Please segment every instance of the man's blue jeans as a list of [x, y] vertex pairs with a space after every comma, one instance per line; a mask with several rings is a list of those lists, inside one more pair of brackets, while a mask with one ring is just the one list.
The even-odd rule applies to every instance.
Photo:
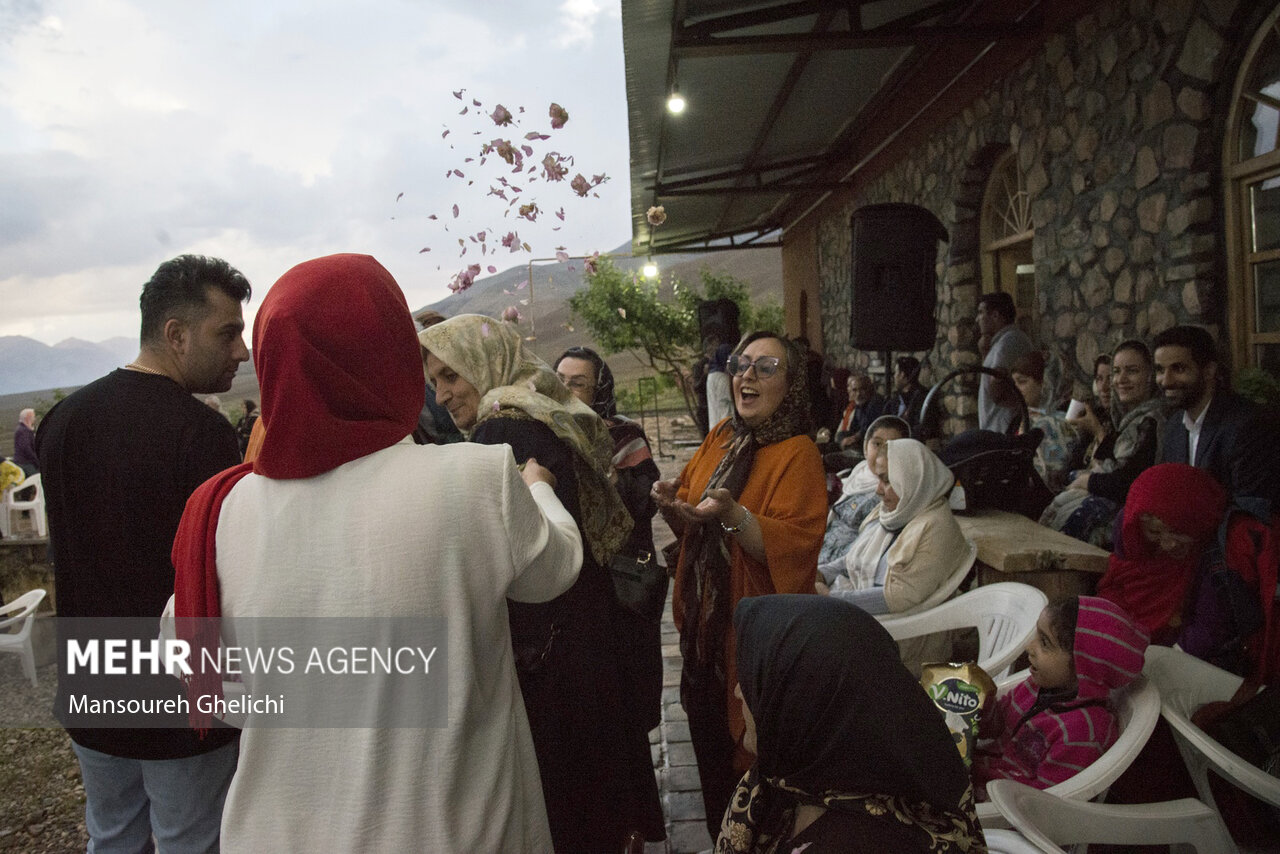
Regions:
[[86, 796], [86, 826], [90, 839], [89, 854], [137, 854], [154, 851], [153, 836], [161, 854], [216, 854], [219, 850], [221, 816], [227, 792], [238, 761], [238, 740], [213, 751], [193, 757], [167, 760], [137, 760], [111, 756], [73, 743], [72, 747], [80, 763]]

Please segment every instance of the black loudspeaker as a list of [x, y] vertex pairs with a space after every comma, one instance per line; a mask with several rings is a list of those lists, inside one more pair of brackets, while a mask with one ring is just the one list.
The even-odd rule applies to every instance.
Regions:
[[698, 320], [701, 339], [704, 349], [709, 336], [716, 335], [721, 341], [735, 347], [740, 337], [739, 324], [739, 306], [733, 301], [726, 298], [700, 302], [698, 306]]
[[857, 350], [911, 352], [933, 349], [936, 338], [936, 275], [937, 243], [948, 239], [948, 233], [936, 217], [926, 208], [902, 203], [890, 203], [860, 207], [851, 217], [852, 241], [852, 263], [850, 343]]

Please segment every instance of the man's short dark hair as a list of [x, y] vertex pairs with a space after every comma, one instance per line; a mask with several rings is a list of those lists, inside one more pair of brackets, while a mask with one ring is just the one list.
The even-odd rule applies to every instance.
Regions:
[[1000, 314], [1008, 324], [1015, 321], [1017, 317], [1016, 308], [1012, 298], [1008, 293], [998, 291], [982, 294], [977, 301], [979, 306], [986, 306], [988, 313], [995, 312]]
[[1155, 336], [1152, 346], [1153, 352], [1162, 347], [1175, 346], [1186, 348], [1197, 365], [1202, 368], [1211, 362], [1216, 363], [1220, 362], [1215, 341], [1208, 331], [1201, 327], [1188, 325], [1182, 325], [1169, 328]]
[[896, 358], [895, 363], [896, 369], [904, 374], [913, 382], [918, 378], [920, 367], [920, 361], [913, 356], [905, 355]]
[[238, 302], [246, 302], [251, 296], [251, 285], [242, 274], [222, 259], [192, 254], [184, 254], [161, 264], [144, 287], [140, 297], [141, 319], [141, 341], [156, 342], [162, 340], [165, 322], [177, 316], [190, 324], [201, 316], [207, 305], [206, 290], [210, 287], [216, 288]]

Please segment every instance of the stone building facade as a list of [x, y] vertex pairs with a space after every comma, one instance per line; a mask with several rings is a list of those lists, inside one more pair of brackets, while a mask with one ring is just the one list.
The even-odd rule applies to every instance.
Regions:
[[[906, 201], [932, 210], [951, 234], [939, 253], [937, 299], [938, 343], [926, 354], [927, 380], [978, 361], [974, 315], [984, 284], [980, 219], [993, 168], [1011, 151], [1029, 206], [1035, 286], [1034, 336], [1060, 368], [1064, 391], [1085, 395], [1096, 357], [1127, 337], [1147, 338], [1177, 323], [1197, 323], [1221, 332], [1224, 312], [1224, 256], [1222, 168], [1224, 124], [1241, 48], [1273, 5], [1220, 0], [1133, 0], [1100, 6], [1046, 40], [1042, 50], [934, 130], [927, 139], [856, 190], [831, 199], [786, 234], [783, 266], [809, 266], [817, 272], [788, 287], [817, 291], [799, 297], [806, 305], [818, 304], [822, 345], [833, 363], [866, 368], [875, 357], [848, 345], [852, 249], [850, 215], [865, 204]], [[949, 432], [976, 426], [974, 381], [948, 385]], [[795, 294], [788, 294], [788, 307], [795, 318]]]

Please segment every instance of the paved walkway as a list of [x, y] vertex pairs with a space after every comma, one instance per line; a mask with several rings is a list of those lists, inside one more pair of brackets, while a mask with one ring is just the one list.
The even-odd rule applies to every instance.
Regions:
[[[670, 854], [691, 854], [712, 848], [713, 842], [707, 831], [698, 775], [686, 715], [679, 701], [681, 662], [678, 636], [673, 622], [671, 598], [669, 594], [662, 621], [664, 676], [662, 723], [650, 736], [652, 754], [667, 823], [667, 847], [652, 845], [645, 850], [651, 854], [664, 851]], [[659, 468], [664, 478], [677, 477], [695, 448], [674, 448], [674, 459], [658, 459]], [[654, 519], [655, 544], [659, 550], [674, 540], [674, 536], [659, 514]]]

